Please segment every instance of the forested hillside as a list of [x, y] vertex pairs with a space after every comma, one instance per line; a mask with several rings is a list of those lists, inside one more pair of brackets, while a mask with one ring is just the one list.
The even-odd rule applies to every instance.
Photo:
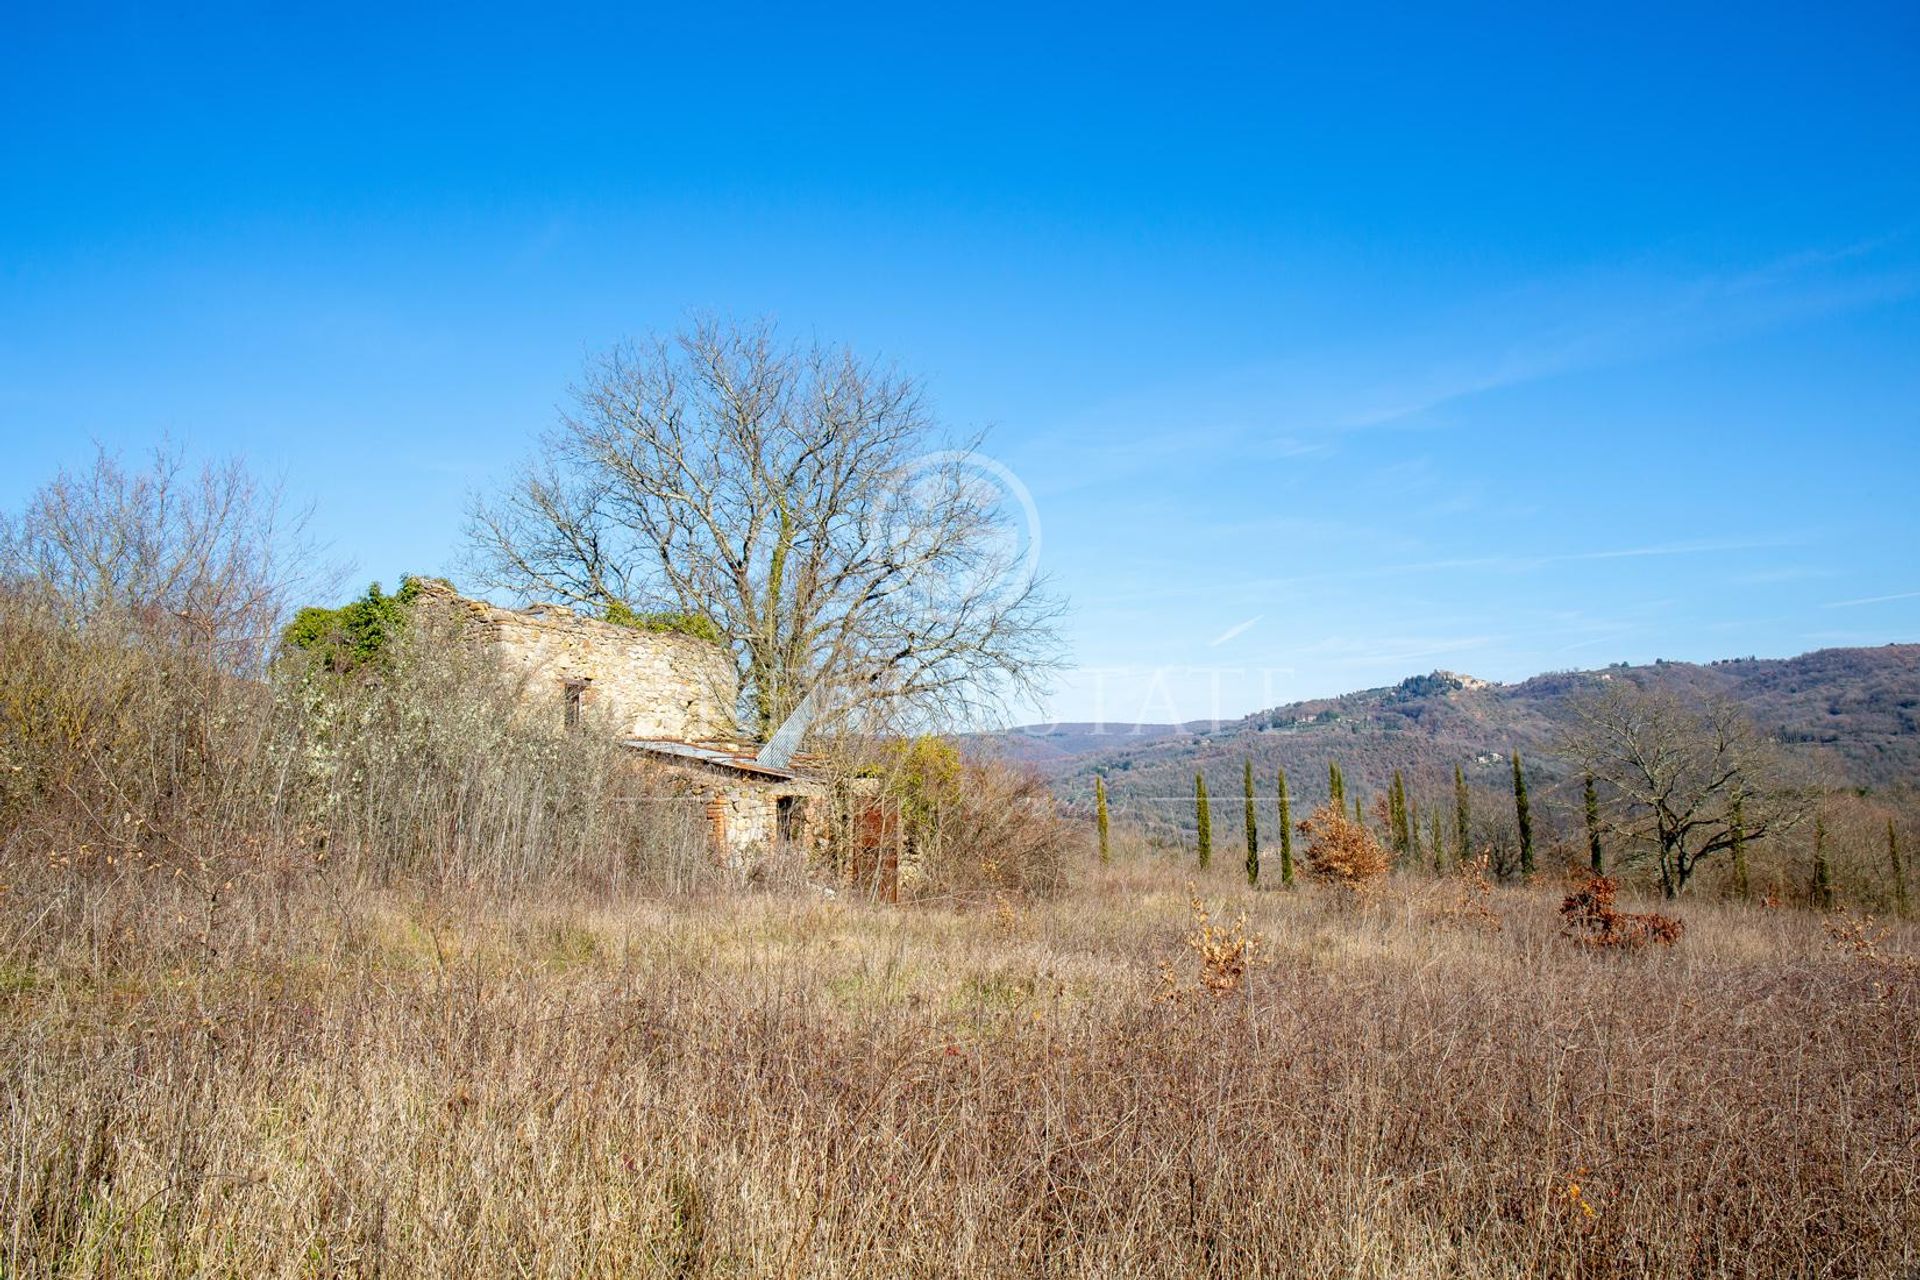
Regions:
[[1297, 798], [1313, 804], [1326, 796], [1328, 760], [1339, 761], [1350, 788], [1381, 790], [1400, 769], [1414, 795], [1441, 796], [1458, 765], [1477, 789], [1506, 788], [1512, 750], [1521, 750], [1539, 787], [1551, 794], [1566, 780], [1566, 766], [1554, 756], [1574, 720], [1577, 696], [1616, 679], [1734, 700], [1759, 726], [1791, 746], [1794, 754], [1837, 786], [1883, 791], [1920, 779], [1920, 644], [1874, 648], [1827, 649], [1787, 659], [1734, 659], [1707, 664], [1669, 663], [1545, 674], [1513, 685], [1493, 685], [1443, 672], [1411, 677], [1397, 685], [1282, 706], [1218, 725], [1066, 725], [1014, 730], [997, 738], [1002, 749], [1052, 774], [1059, 794], [1076, 804], [1089, 798], [1095, 773], [1106, 776], [1116, 812], [1149, 829], [1183, 827], [1191, 821], [1193, 775], [1205, 771], [1218, 790], [1231, 786], [1249, 757], [1266, 788], [1278, 767], [1287, 769]]

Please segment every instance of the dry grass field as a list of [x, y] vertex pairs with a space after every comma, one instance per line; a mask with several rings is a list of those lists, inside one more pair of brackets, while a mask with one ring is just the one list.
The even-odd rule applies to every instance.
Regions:
[[[0, 898], [0, 1059], [7, 1275], [1136, 1276], [1903, 1275], [1920, 1262], [1920, 1021], [1911, 930], [1841, 939], [1807, 912], [1684, 905], [1688, 934], [1672, 951], [1598, 954], [1560, 937], [1555, 886], [1494, 893], [1495, 930], [1443, 885], [1406, 881], [1357, 906], [1322, 890], [1251, 893], [1222, 875], [1196, 887], [1213, 921], [1197, 929], [1184, 872], [1159, 862], [1076, 866], [1076, 887], [1055, 901], [877, 908], [791, 894], [680, 900], [458, 899], [260, 877], [232, 887], [35, 875]], [[1237, 978], [1235, 917], [1245, 912], [1253, 960]]]

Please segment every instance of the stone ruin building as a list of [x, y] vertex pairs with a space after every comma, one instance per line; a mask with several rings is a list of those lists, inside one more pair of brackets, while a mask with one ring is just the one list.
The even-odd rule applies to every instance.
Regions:
[[745, 873], [770, 854], [792, 853], [815, 865], [830, 864], [867, 893], [890, 900], [898, 895], [898, 853], [872, 803], [851, 805], [797, 750], [806, 715], [804, 709], [766, 744], [742, 741], [735, 718], [740, 684], [732, 656], [724, 645], [682, 631], [619, 625], [551, 604], [516, 610], [461, 596], [443, 582], [422, 580], [422, 601], [435, 600], [462, 622], [470, 635], [493, 649], [503, 670], [518, 680], [528, 709], [571, 728], [609, 731], [634, 754], [636, 768], [702, 804], [715, 861]]

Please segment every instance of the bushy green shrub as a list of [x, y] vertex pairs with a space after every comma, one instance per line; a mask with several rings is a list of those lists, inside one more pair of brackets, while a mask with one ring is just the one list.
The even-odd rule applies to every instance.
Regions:
[[282, 633], [283, 646], [312, 656], [321, 668], [341, 675], [381, 661], [405, 629], [409, 612], [421, 589], [418, 579], [404, 575], [397, 593], [385, 595], [379, 582], [373, 582], [363, 597], [336, 608], [311, 606], [300, 609]]

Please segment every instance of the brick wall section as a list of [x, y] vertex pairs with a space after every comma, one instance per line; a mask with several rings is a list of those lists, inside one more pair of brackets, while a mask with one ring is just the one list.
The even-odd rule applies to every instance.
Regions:
[[777, 827], [777, 797], [770, 789], [750, 786], [730, 786], [718, 793], [710, 803], [710, 814], [718, 809], [731, 864], [739, 867], [745, 858], [755, 853], [764, 853], [774, 847]]
[[517, 611], [459, 596], [444, 584], [430, 583], [423, 593], [455, 610], [475, 636], [494, 646], [507, 673], [524, 679], [528, 706], [557, 720], [565, 717], [568, 685], [578, 684], [582, 712], [623, 737], [708, 741], [736, 737], [733, 712], [738, 686], [732, 658], [722, 646], [677, 632], [649, 631], [612, 624], [552, 605]]

